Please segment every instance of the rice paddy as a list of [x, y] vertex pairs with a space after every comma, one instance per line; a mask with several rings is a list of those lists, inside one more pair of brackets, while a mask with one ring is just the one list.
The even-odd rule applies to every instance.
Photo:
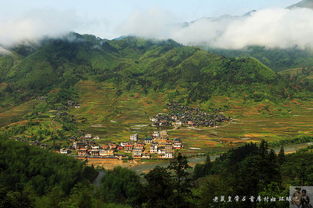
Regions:
[[[216, 127], [207, 127], [168, 129], [169, 137], [182, 139], [186, 151], [192, 149], [196, 152], [203, 152], [207, 151], [216, 152], [220, 152], [246, 142], [257, 142], [263, 139], [270, 141], [277, 141], [283, 139], [291, 139], [295, 137], [304, 135], [313, 136], [313, 102], [295, 100], [287, 102], [282, 105], [277, 105], [270, 103], [246, 103], [239, 99], [232, 99], [225, 97], [214, 97], [211, 102], [218, 104], [222, 104], [226, 103], [230, 108], [222, 113], [231, 117], [233, 121], [224, 123], [220, 126]], [[99, 143], [128, 141], [129, 135], [137, 132], [142, 138], [149, 135], [158, 128], [151, 126], [150, 118], [158, 113], [167, 111], [166, 106], [166, 97], [165, 93], [157, 92], [149, 92], [147, 95], [134, 92], [126, 92], [121, 95], [117, 95], [117, 90], [111, 85], [89, 81], [80, 81], [76, 87], [80, 96], [79, 104], [81, 108], [72, 108], [69, 113], [73, 114], [77, 120], [85, 118], [87, 122], [79, 122], [78, 127], [84, 131], [100, 137]], [[22, 120], [23, 116], [31, 110], [36, 101], [31, 101], [20, 105], [0, 112], [0, 125], [4, 126], [14, 122], [14, 119]]]

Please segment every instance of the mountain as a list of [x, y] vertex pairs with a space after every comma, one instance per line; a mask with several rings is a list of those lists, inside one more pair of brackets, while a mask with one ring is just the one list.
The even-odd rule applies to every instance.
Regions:
[[[259, 60], [268, 67], [278, 72], [284, 70], [292, 68], [304, 67], [308, 67], [313, 66], [313, 51], [309, 48], [305, 49], [301, 49], [296, 46], [292, 48], [280, 49], [282, 48], [268, 48], [261, 46], [256, 46], [252, 45], [247, 47], [243, 49], [234, 50], [230, 49], [210, 48], [205, 44], [199, 46], [209, 51], [210, 52], [220, 54], [220, 55], [232, 58], [241, 57], [251, 57], [255, 58]], [[209, 20], [213, 22], [218, 22], [223, 25], [233, 21], [234, 20], [240, 20], [253, 15], [257, 10], [253, 10], [243, 15], [239, 16], [235, 16], [225, 15], [217, 17], [208, 17], [195, 20], [184, 24], [186, 28], [187, 27], [200, 21], [205, 20]], [[313, 0], [304, 0], [300, 2], [289, 7], [290, 9], [295, 8], [303, 7], [304, 8], [313, 8]]]
[[288, 7], [289, 8], [308, 8], [313, 9], [313, 0], [303, 0], [295, 4]]
[[292, 48], [284, 49], [275, 48], [271, 49], [260, 46], [251, 46], [244, 49], [238, 50], [216, 49], [208, 49], [209, 51], [228, 57], [253, 57], [259, 60], [264, 64], [275, 71], [282, 71], [286, 69], [302, 67], [306, 67], [313, 66], [313, 51], [309, 49], [305, 50], [296, 48], [296, 47]]
[[168, 95], [168, 99], [183, 102], [203, 102], [208, 100], [213, 96], [243, 97], [257, 101], [268, 99], [273, 101], [297, 96], [298, 92], [302, 90], [306, 91], [306, 84], [299, 88], [299, 84], [285, 79], [255, 58], [249, 57], [227, 57], [206, 51], [196, 47], [183, 46], [172, 40], [158, 41], [132, 37], [124, 37], [113, 40], [106, 40], [90, 35], [83, 35], [72, 33], [60, 38], [42, 40], [40, 44], [25, 44], [10, 48], [11, 54], [0, 56], [0, 101], [2, 107], [13, 105], [27, 101], [39, 96], [45, 95], [55, 89], [68, 89], [74, 87], [77, 82], [84, 80], [91, 80], [102, 83], [110, 83], [121, 93], [132, 91], [147, 94], [151, 92], [163, 92]]
[[[133, 37], [123, 37], [112, 40], [101, 39], [94, 36], [72, 33], [60, 38], [46, 39], [36, 44], [32, 43], [22, 44], [8, 49], [12, 53], [0, 56], [0, 126], [4, 133], [19, 138], [31, 138], [52, 146], [64, 146], [64, 138], [69, 138], [74, 135], [81, 136], [82, 132], [100, 136], [107, 141], [121, 141], [121, 138], [128, 138], [130, 133], [137, 131], [143, 135], [149, 135], [153, 130], [149, 119], [162, 112], [168, 112], [167, 103], [178, 103], [185, 106], [198, 107], [209, 113], [223, 112], [228, 116], [242, 116], [244, 110], [249, 111], [249, 120], [251, 115], [260, 112], [265, 115], [285, 115], [286, 110], [285, 103], [296, 100], [301, 101], [312, 97], [313, 87], [313, 79], [304, 79], [277, 73], [255, 58], [251, 57], [227, 57], [195, 47], [184, 46], [172, 40], [157, 41]], [[137, 125], [145, 126], [139, 129]]]

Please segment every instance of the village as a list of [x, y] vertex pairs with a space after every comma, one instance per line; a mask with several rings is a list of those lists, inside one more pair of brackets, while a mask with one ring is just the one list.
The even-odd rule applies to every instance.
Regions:
[[166, 159], [170, 159], [174, 157], [175, 151], [182, 149], [183, 145], [180, 139], [170, 139], [166, 130], [163, 131], [154, 131], [150, 137], [140, 138], [138, 134], [134, 134], [130, 135], [129, 140], [124, 142], [116, 143], [111, 143], [100, 145], [95, 141], [101, 139], [97, 136], [93, 137], [91, 134], [87, 134], [74, 141], [71, 147], [67, 148], [61, 148], [58, 153], [65, 154], [70, 154], [77, 157], [82, 158], [95, 158], [118, 159], [151, 159], [155, 158]]
[[[151, 136], [142, 138], [137, 134], [130, 135], [129, 140], [118, 143], [113, 143], [101, 144], [98, 142], [100, 138], [97, 136], [92, 136], [90, 133], [73, 140], [70, 147], [60, 149], [59, 153], [64, 154], [68, 154], [82, 159], [87, 158], [123, 159], [169, 159], [173, 158], [177, 150], [183, 149], [183, 145], [180, 139], [170, 139], [165, 129], [160, 131], [154, 131]], [[173, 127], [177, 128], [182, 127], [193, 127], [197, 126], [212, 127], [216, 126], [220, 123], [230, 121], [230, 118], [218, 113], [210, 114], [202, 111], [198, 108], [187, 107], [176, 103], [170, 103], [168, 106], [169, 112], [168, 114], [162, 113], [157, 114], [156, 116], [150, 119], [152, 122], [152, 126], [161, 127]]]
[[169, 104], [168, 105], [169, 113], [160, 113], [158, 114], [154, 117], [150, 119], [153, 123], [153, 126], [162, 127], [170, 127], [174, 126], [176, 128], [183, 127], [181, 126], [190, 127], [214, 127], [223, 122], [229, 121], [232, 119], [221, 114], [216, 114], [218, 113], [211, 114], [205, 113], [207, 112], [202, 111], [198, 108], [194, 108], [181, 105], [177, 103], [171, 103]]

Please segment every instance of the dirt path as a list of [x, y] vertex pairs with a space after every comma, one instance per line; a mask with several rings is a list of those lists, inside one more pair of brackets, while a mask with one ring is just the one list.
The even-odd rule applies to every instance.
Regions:
[[101, 183], [101, 181], [103, 177], [105, 174], [106, 173], [102, 170], [100, 170], [98, 176], [96, 178], [93, 182], [93, 184], [97, 186], [98, 187], [100, 187]]

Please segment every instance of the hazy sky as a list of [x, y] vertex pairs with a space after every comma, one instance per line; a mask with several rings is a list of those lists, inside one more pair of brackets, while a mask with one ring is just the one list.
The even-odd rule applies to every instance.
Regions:
[[[181, 22], [194, 20], [203, 17], [207, 17], [218, 16], [226, 14], [235, 15], [241, 15], [251, 10], [257, 10], [266, 8], [285, 7], [298, 1], [296, 0], [26, 0], [0, 0], [0, 20], [4, 20], [22, 18], [31, 15], [35, 18], [48, 15], [50, 20], [54, 18], [58, 21], [68, 22], [73, 25], [70, 29], [85, 33], [93, 33], [99, 36], [109, 38], [119, 35], [116, 29], [132, 15], [137, 12], [145, 12], [154, 9], [171, 14], [176, 20]], [[55, 17], [54, 14], [62, 17], [61, 20]]]
[[[298, 2], [298, 0], [187, 0], [79, 0], [0, 0], [0, 53], [4, 53], [6, 48], [26, 40], [35, 41], [45, 37], [58, 37], [72, 31], [85, 34], [93, 34], [102, 38], [112, 39], [124, 35], [133, 35], [147, 38], [162, 39], [171, 39], [186, 45], [206, 45], [211, 47], [233, 49], [241, 49], [251, 45], [258, 45], [273, 48], [287, 48], [292, 47], [313, 48], [313, 9], [304, 8], [286, 9], [286, 7]], [[250, 15], [243, 15], [253, 10], [258, 10]], [[218, 18], [202, 18], [204, 17], [220, 17]], [[191, 24], [181, 24], [187, 22]]]

